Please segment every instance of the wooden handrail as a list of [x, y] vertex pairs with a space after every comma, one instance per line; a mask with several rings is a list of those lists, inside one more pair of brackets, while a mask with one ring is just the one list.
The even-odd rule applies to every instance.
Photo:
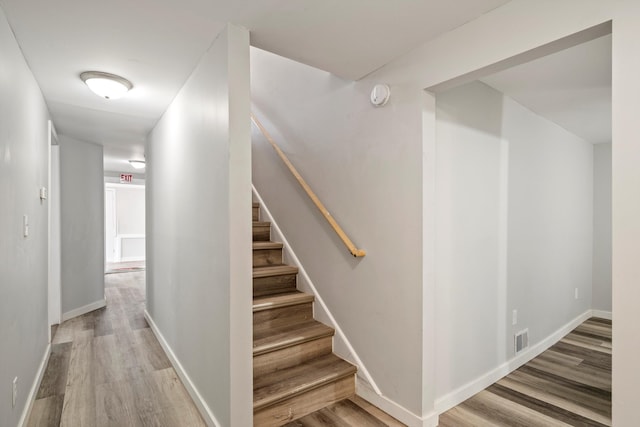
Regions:
[[354, 257], [363, 257], [366, 255], [366, 251], [357, 248], [331, 215], [326, 208], [299, 173], [273, 139], [269, 133], [255, 116], [254, 114], [251, 114], [251, 119], [256, 125], [275, 150], [279, 156], [316, 206], [343, 242]]

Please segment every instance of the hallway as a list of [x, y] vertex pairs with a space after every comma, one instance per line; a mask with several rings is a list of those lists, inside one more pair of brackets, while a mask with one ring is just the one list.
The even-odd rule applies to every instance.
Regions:
[[105, 275], [105, 292], [107, 307], [67, 321], [61, 324], [53, 339], [51, 356], [35, 401], [28, 426], [64, 426], [68, 427], [81, 426], [201, 426], [205, 425], [192, 401], [144, 318], [144, 295], [145, 271]]

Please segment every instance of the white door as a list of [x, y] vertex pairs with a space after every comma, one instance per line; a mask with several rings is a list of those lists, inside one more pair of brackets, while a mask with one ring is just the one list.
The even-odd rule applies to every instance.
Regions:
[[116, 242], [117, 231], [116, 200], [116, 196], [115, 189], [107, 187], [105, 189], [105, 255], [107, 263], [116, 262]]

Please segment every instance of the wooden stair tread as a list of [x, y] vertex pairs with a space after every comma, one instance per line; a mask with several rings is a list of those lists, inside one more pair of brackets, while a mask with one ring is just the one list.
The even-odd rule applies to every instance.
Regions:
[[356, 374], [356, 367], [333, 354], [328, 354], [297, 366], [254, 378], [254, 411], [270, 406], [337, 380]]
[[253, 297], [253, 313], [257, 312], [277, 308], [285, 307], [314, 302], [314, 296], [310, 294], [304, 293], [296, 290], [296, 291], [258, 297]]
[[299, 269], [293, 266], [287, 265], [277, 265], [273, 266], [255, 267], [253, 269], [253, 278], [269, 277], [274, 276], [297, 274]]
[[263, 227], [270, 226], [271, 223], [267, 221], [253, 221], [253, 224], [251, 224], [255, 227], [261, 226]]
[[258, 207], [261, 205], [257, 202], [252, 202], [252, 207]]
[[313, 320], [307, 322], [284, 326], [279, 328], [274, 328], [254, 333], [253, 342], [253, 354], [254, 356], [289, 347], [307, 342], [323, 337], [334, 335], [334, 329], [317, 321]]
[[[354, 397], [349, 399], [345, 399], [317, 411], [295, 421], [286, 424], [282, 427], [313, 427], [322, 426], [343, 427], [406, 427], [405, 425], [394, 419], [386, 414], [379, 411], [380, 415], [374, 415], [357, 403], [361, 398]], [[365, 405], [371, 406], [367, 401]]]
[[253, 244], [253, 250], [275, 249], [282, 249], [283, 247], [283, 243], [279, 242], [265, 241], [254, 241]]

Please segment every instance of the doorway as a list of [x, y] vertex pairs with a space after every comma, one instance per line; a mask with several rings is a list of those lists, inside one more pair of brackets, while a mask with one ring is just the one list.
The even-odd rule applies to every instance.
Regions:
[[125, 271], [133, 269], [143, 269], [145, 264], [145, 184], [129, 184], [105, 183], [105, 273]]

